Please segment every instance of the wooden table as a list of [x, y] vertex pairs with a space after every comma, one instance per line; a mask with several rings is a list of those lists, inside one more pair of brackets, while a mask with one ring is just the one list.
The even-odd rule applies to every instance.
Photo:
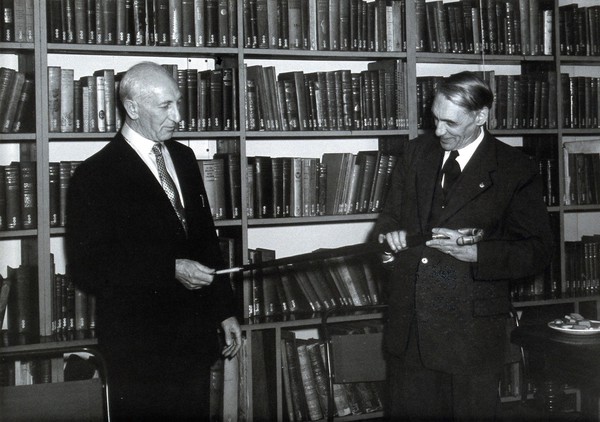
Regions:
[[600, 333], [586, 336], [563, 333], [552, 329], [545, 325], [524, 325], [515, 329], [512, 334], [512, 342], [522, 347], [528, 352], [529, 374], [537, 383], [546, 406], [546, 411], [550, 413], [556, 413], [561, 411], [561, 388], [564, 383], [578, 386], [582, 391], [582, 396], [591, 397], [594, 404], [590, 409], [581, 409], [587, 414], [591, 414], [597, 421], [598, 413], [598, 398], [600, 394]]

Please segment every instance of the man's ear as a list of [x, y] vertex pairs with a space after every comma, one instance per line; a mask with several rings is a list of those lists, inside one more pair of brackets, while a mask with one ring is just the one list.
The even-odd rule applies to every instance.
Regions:
[[138, 109], [138, 105], [136, 101], [130, 99], [126, 99], [123, 103], [124, 108], [127, 114], [132, 120], [136, 120], [139, 116]]
[[476, 119], [476, 123], [478, 126], [482, 126], [487, 123], [489, 114], [489, 109], [488, 107], [484, 107], [478, 111], [477, 112]]

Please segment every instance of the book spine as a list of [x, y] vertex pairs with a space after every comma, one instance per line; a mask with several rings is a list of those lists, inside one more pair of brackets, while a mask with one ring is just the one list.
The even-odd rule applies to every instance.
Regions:
[[20, 184], [21, 200], [21, 220], [23, 229], [33, 229], [37, 227], [37, 196], [36, 187], [37, 189], [35, 162], [31, 161], [20, 161]]

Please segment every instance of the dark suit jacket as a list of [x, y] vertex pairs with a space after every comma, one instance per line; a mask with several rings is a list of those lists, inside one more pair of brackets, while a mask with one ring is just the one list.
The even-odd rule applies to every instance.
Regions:
[[496, 139], [486, 132], [483, 140], [454, 186], [447, 207], [441, 211], [439, 220], [431, 225], [428, 221], [443, 155], [438, 139], [431, 134], [409, 141], [405, 152], [395, 169], [384, 209], [376, 225], [376, 234], [403, 229], [410, 234], [429, 234], [431, 227], [461, 228], [472, 227], [485, 229], [484, 239], [478, 245], [478, 263], [466, 263], [426, 246], [412, 248], [397, 255], [389, 282], [389, 320], [386, 336], [386, 346], [391, 353], [401, 355], [405, 349], [410, 326], [414, 319], [418, 328], [419, 346], [425, 367], [450, 373], [467, 373], [481, 369], [497, 367], [504, 363], [509, 344], [506, 332], [506, 318], [510, 309], [509, 282], [539, 273], [547, 266], [551, 255], [552, 239], [547, 211], [542, 198], [542, 183], [534, 162], [524, 154]]
[[218, 350], [216, 330], [219, 323], [234, 314], [233, 294], [228, 279], [218, 276], [209, 287], [194, 291], [187, 290], [175, 277], [175, 260], [182, 257], [194, 260], [213, 268], [224, 267], [206, 194], [194, 153], [187, 147], [172, 140], [165, 143], [172, 158], [182, 190], [189, 230], [187, 238], [167, 197], [156, 178], [120, 133], [100, 151], [78, 166], [70, 182], [68, 193], [67, 249], [69, 270], [77, 286], [97, 296], [97, 335], [100, 346], [108, 353], [135, 354], [139, 360], [150, 354], [165, 361], [170, 357], [193, 357], [196, 362], [212, 363]]

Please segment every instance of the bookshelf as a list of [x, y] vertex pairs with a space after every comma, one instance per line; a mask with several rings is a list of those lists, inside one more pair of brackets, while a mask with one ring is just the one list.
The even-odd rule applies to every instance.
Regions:
[[[237, 45], [193, 46], [56, 43], [47, 35], [52, 25], [45, 9], [62, 2], [33, 0], [33, 41], [0, 41], [1, 66], [25, 72], [33, 77], [35, 89], [35, 127], [23, 133], [2, 133], [0, 143], [2, 167], [13, 161], [35, 161], [37, 177], [37, 217], [35, 229], [0, 230], [0, 274], [6, 278], [5, 268], [33, 262], [37, 267], [39, 333], [44, 340], [52, 338], [52, 294], [50, 280], [54, 275], [51, 264], [57, 273], [64, 273], [66, 267], [62, 242], [64, 227], [50, 227], [50, 195], [48, 190], [50, 163], [63, 160], [82, 160], [102, 147], [115, 133], [50, 132], [48, 124], [50, 120], [48, 66], [57, 66], [75, 69], [75, 80], [106, 68], [123, 71], [136, 62], [148, 59], [164, 64], [177, 64], [179, 69], [209, 70], [228, 67], [236, 70], [239, 90], [235, 106], [240, 123], [234, 130], [180, 131], [173, 136], [194, 149], [199, 159], [209, 159], [225, 145], [239, 145], [240, 175], [247, 172], [247, 158], [260, 156], [321, 158], [324, 153], [357, 152], [381, 148], [400, 149], [403, 140], [415, 137], [428, 128], [419, 126], [420, 117], [421, 79], [446, 75], [465, 69], [515, 76], [540, 72], [569, 73], [573, 76], [597, 77], [600, 60], [599, 55], [571, 55], [560, 53], [560, 8], [572, 2], [563, 0], [540, 1], [541, 7], [551, 11], [555, 18], [550, 27], [552, 53], [534, 55], [505, 50], [503, 54], [487, 54], [471, 52], [432, 52], [430, 48], [421, 48], [421, 39], [428, 34], [417, 29], [422, 19], [418, 7], [423, 3], [408, 0], [404, 3], [406, 17], [404, 21], [406, 49], [387, 51], [318, 50], [265, 48], [246, 47], [249, 27], [259, 22], [245, 20], [246, 1], [229, 2], [237, 7], [228, 14], [237, 18], [238, 26], [226, 28], [229, 37], [237, 36]], [[406, 116], [408, 125], [392, 129], [354, 129], [284, 131], [251, 130], [241, 123], [247, 120], [245, 88], [247, 66], [274, 66], [277, 74], [301, 70], [305, 72], [348, 70], [357, 73], [368, 69], [369, 64], [388, 60], [399, 61], [405, 65]], [[525, 314], [543, 315], [564, 309], [595, 317], [600, 316], [600, 295], [597, 290], [568, 291], [568, 254], [566, 242], [580, 240], [581, 236], [596, 234], [600, 204], [567, 205], [563, 199], [567, 189], [565, 181], [567, 163], [563, 151], [564, 142], [597, 139], [600, 133], [598, 126], [571, 128], [564, 125], [564, 110], [559, 105], [556, 109], [556, 127], [532, 126], [495, 127], [491, 132], [508, 143], [520, 146], [543, 144], [557, 163], [557, 200], [548, 206], [557, 227], [557, 259], [553, 275], [547, 274], [545, 280], [554, 280], [554, 292], [548, 295], [534, 289], [521, 293], [513, 304]], [[365, 241], [378, 213], [372, 212], [343, 215], [320, 215], [272, 218], [250, 218], [243, 211], [238, 219], [217, 219], [216, 224], [220, 235], [236, 239], [239, 251], [238, 263], [248, 263], [249, 249], [264, 248], [277, 250], [277, 258], [308, 252], [317, 248], [341, 246]], [[250, 339], [258, 331], [280, 339], [282, 330], [314, 329], [317, 325], [315, 318], [297, 318], [292, 321], [270, 322], [245, 320], [244, 331]], [[269, 392], [277, 420], [284, 419], [281, 375], [276, 371], [276, 388]], [[60, 347], [60, 342], [38, 342], [30, 345], [12, 345], [0, 347], [0, 356], [22, 350]], [[246, 204], [250, 193], [242, 177], [239, 203]], [[554, 87], [559, 104], [566, 94], [557, 78]], [[277, 358], [268, 364], [280, 368], [279, 346], [275, 346]], [[595, 6], [594, 0], [578, 1], [580, 6]], [[249, 290], [245, 289], [244, 305], [250, 301]], [[270, 0], [260, 3], [269, 7], [278, 4]], [[94, 339], [77, 340], [93, 346]], [[250, 404], [249, 415], [252, 420], [253, 410]], [[341, 316], [342, 321], [355, 316]], [[473, 3], [483, 6], [487, 1]]]

